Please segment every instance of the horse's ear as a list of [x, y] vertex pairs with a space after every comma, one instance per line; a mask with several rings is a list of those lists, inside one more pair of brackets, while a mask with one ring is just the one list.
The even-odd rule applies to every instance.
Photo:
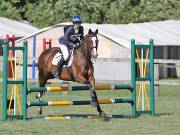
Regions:
[[90, 30], [89, 28], [88, 34], [91, 34], [92, 32], [91, 28]]
[[95, 33], [97, 36], [98, 32], [98, 29], [96, 29]]

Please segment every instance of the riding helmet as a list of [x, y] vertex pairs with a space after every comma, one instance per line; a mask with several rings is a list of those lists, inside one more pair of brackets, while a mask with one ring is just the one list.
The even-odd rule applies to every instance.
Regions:
[[81, 18], [80, 16], [73, 16], [72, 19], [72, 23], [82, 23]]

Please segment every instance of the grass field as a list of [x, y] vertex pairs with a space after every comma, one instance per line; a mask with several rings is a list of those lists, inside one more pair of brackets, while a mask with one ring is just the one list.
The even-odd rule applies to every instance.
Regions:
[[[88, 119], [78, 118], [67, 120], [47, 120], [38, 117], [37, 112], [37, 108], [33, 107], [28, 110], [29, 117], [34, 118], [26, 121], [18, 120], [13, 121], [9, 120], [4, 122], [0, 120], [0, 135], [15, 135], [13, 134], [22, 135], [122, 135], [180, 135], [180, 128], [179, 130], [180, 123], [180, 92], [178, 87], [172, 86], [160, 86], [160, 95], [156, 99], [156, 116], [151, 116], [147, 115], [141, 116], [137, 118], [127, 118], [111, 119], [110, 121], [106, 122], [99, 119]], [[96, 109], [91, 106], [69, 106], [65, 107], [43, 107], [43, 116], [53, 115], [54, 116], [64, 114], [97, 114]], [[46, 95], [44, 100], [57, 100], [70, 99], [78, 100], [89, 99], [89, 92], [71, 92], [68, 95], [63, 93], [55, 92], [49, 93]], [[130, 114], [131, 110], [130, 105], [124, 104], [118, 104], [114, 105], [101, 105], [104, 111], [109, 114]], [[97, 93], [99, 98], [99, 99], [103, 99], [117, 97], [126, 97], [130, 96], [130, 92], [126, 91], [102, 91]], [[33, 93], [27, 100], [35, 100]], [[2, 97], [1, 95], [0, 100], [1, 102]], [[1, 118], [1, 111], [0, 116]]]
[[3, 74], [2, 70], [1, 72], [0, 70], [0, 78], [2, 78]]

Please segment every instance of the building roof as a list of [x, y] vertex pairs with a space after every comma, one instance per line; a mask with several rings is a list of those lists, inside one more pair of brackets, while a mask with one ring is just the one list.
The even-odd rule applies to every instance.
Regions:
[[[131, 39], [135, 39], [137, 44], [148, 44], [150, 38], [154, 39], [154, 41], [155, 45], [160, 46], [169, 46], [176, 45], [180, 46], [180, 20], [168, 20], [166, 21], [150, 22], [140, 23], [120, 24], [114, 25], [116, 24], [85, 24], [87, 23], [82, 24], [86, 30], [90, 29], [94, 30], [98, 28], [99, 32], [99, 34], [105, 37], [110, 39], [115, 42], [127, 48], [130, 48], [130, 41]], [[53, 28], [55, 27], [59, 27], [70, 24], [72, 23], [59, 23], [59, 24], [49, 27], [39, 30], [19, 40], [20, 41], [30, 37], [34, 35], [34, 34], [38, 34]]]
[[0, 17], [0, 38], [5, 38], [5, 37], [8, 33], [10, 36], [14, 34], [17, 37], [23, 37], [29, 35], [29, 34], [38, 30], [36, 27], [34, 27], [28, 23], [26, 22], [20, 22], [15, 20], [11, 20], [3, 17]]
[[122, 45], [128, 48], [130, 48], [130, 41], [132, 38], [136, 40], [137, 43], [142, 44], [147, 44], [149, 39], [154, 39], [154, 41], [155, 45], [159, 46], [163, 45], [162, 46], [168, 45], [166, 46], [179, 45], [180, 47], [180, 20], [166, 20], [168, 21], [151, 22], [141, 23], [121, 24], [116, 25], [108, 24], [97, 25], [95, 24], [86, 24], [84, 25], [90, 28], [98, 28], [100, 33], [101, 34]]

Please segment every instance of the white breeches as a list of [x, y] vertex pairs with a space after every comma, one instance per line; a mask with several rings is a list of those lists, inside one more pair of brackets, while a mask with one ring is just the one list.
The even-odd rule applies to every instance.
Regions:
[[66, 45], [59, 44], [59, 46], [62, 52], [64, 60], [65, 62], [69, 57], [69, 53], [68, 49]]

